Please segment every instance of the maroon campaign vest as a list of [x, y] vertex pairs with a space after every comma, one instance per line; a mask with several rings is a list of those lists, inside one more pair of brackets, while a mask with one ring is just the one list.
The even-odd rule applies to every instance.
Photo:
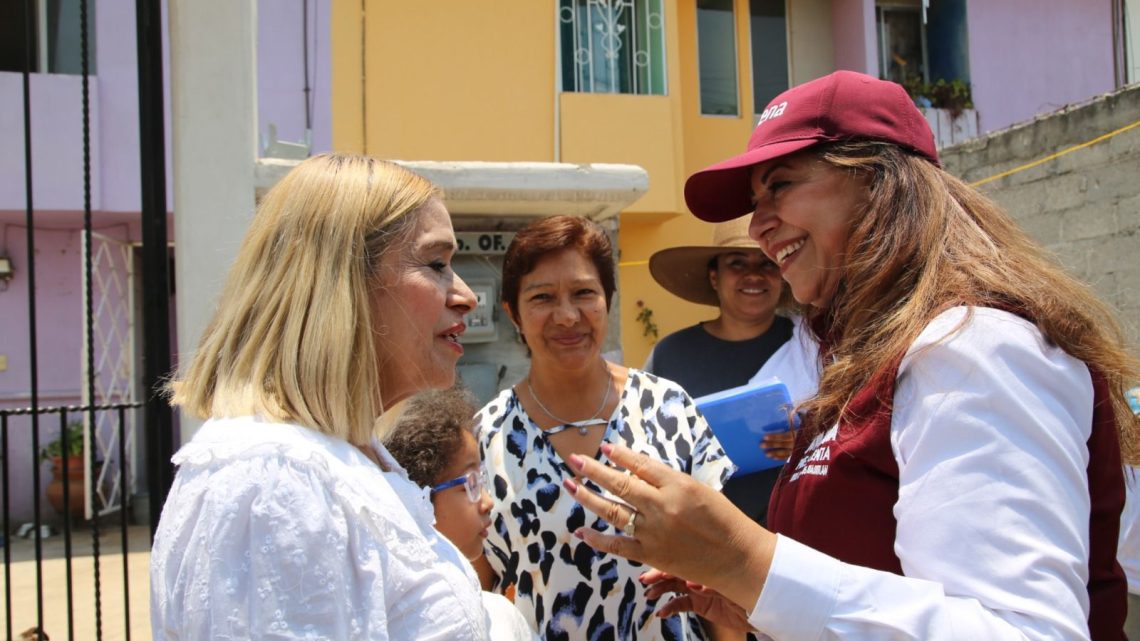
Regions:
[[[807, 444], [800, 441], [771, 494], [767, 527], [845, 562], [902, 575], [901, 563], [893, 551], [897, 525], [892, 512], [898, 498], [899, 474], [890, 443], [891, 418], [897, 365], [859, 391], [849, 405], [849, 413], [820, 439], [820, 446], [805, 452]], [[1088, 478], [1091, 499], [1089, 581], [1090, 614], [1089, 623], [1092, 641], [1127, 641], [1122, 631], [1127, 609], [1127, 583], [1116, 558], [1120, 514], [1124, 504], [1125, 491], [1116, 424], [1105, 378], [1098, 372], [1092, 371], [1094, 398], [1093, 428], [1088, 442], [1089, 458]]]

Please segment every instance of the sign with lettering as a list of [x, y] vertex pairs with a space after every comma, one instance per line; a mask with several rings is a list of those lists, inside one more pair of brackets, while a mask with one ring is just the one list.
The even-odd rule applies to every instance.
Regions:
[[504, 254], [516, 234], [513, 232], [455, 232], [458, 245], [458, 254]]

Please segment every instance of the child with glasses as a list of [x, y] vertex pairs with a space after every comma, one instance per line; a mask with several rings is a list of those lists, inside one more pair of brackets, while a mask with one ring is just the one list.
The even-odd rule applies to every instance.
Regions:
[[[485, 489], [485, 478], [473, 432], [473, 417], [476, 411], [469, 394], [461, 388], [422, 393], [408, 400], [385, 447], [406, 471], [410, 480], [429, 490], [436, 518], [435, 528], [456, 546], [471, 563], [483, 556], [483, 543], [490, 525], [491, 499]], [[483, 602], [490, 619], [489, 639], [515, 641], [533, 641], [536, 637], [521, 614], [510, 601], [498, 594], [483, 591]]]

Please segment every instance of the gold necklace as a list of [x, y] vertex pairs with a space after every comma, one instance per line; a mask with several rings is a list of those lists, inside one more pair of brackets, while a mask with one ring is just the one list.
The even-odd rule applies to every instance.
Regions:
[[554, 420], [560, 424], [544, 431], [549, 435], [557, 434], [569, 428], [577, 428], [580, 435], [584, 436], [588, 434], [588, 428], [597, 425], [606, 425], [609, 421], [600, 416], [609, 400], [613, 385], [613, 373], [603, 360], [603, 364], [608, 374], [606, 389], [601, 403], [590, 418], [577, 421], [568, 421], [556, 416], [545, 406], [537, 395], [531, 383], [531, 378], [529, 374], [526, 380], [528, 391], [540, 409], [550, 418]]

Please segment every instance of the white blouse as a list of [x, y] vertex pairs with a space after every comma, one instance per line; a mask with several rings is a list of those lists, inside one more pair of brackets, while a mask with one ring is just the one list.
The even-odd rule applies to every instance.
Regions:
[[806, 319], [802, 316], [797, 316], [793, 319], [793, 328], [792, 337], [786, 342], [765, 362], [754, 376], [749, 380], [750, 384], [776, 377], [787, 386], [793, 403], [798, 404], [815, 396], [818, 390], [820, 374], [819, 343], [806, 325]]
[[393, 471], [386, 473], [347, 442], [301, 426], [269, 423], [252, 417], [209, 420], [172, 461], [180, 467], [165, 504], [150, 558], [152, 638], [201, 640], [251, 638], [409, 640], [485, 640], [489, 623], [481, 601], [477, 578], [458, 550], [433, 528], [434, 515], [427, 491], [416, 486], [378, 441], [373, 447]]
[[967, 308], [957, 306], [935, 317], [907, 352], [898, 371], [890, 441], [899, 470], [899, 498], [893, 510], [898, 525], [894, 547], [906, 576], [846, 564], [780, 535], [767, 580], [748, 621], [774, 640], [911, 639], [938, 641], [969, 639], [1036, 641], [1087, 639], [1089, 533], [1088, 448], [1093, 412], [1093, 388], [1088, 366], [1048, 342], [1034, 324], [996, 309], [975, 308], [967, 321]]

